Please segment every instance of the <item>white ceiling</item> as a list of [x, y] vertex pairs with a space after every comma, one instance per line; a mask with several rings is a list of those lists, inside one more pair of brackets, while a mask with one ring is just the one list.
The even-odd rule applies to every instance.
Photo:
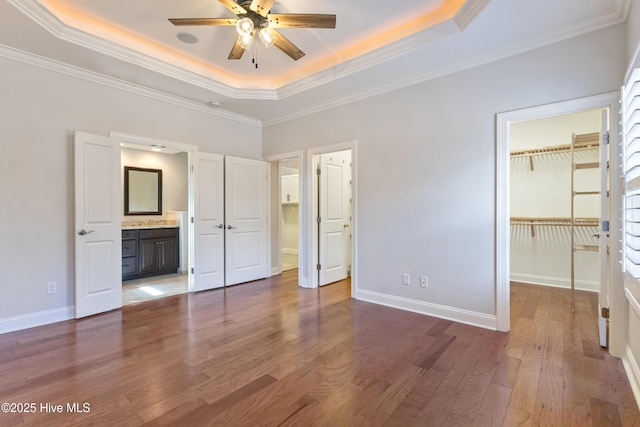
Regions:
[[[166, 18], [235, 17], [216, 0], [135, 0], [7, 0], [0, 3], [0, 54], [67, 72], [81, 73], [84, 77], [143, 92], [149, 95], [250, 123], [267, 125], [440, 76], [625, 21], [631, 0], [405, 0], [398, 2], [386, 0], [314, 1], [277, 0], [271, 10], [275, 13], [309, 13], [336, 14], [336, 29], [281, 29], [282, 33], [307, 54], [297, 62], [274, 48], [257, 47], [258, 70], [251, 64], [251, 50], [238, 61], [226, 60], [236, 36], [234, 27], [174, 27]], [[184, 43], [176, 36], [185, 32], [197, 39], [197, 43]], [[207, 106], [212, 101], [221, 103], [216, 107]]]

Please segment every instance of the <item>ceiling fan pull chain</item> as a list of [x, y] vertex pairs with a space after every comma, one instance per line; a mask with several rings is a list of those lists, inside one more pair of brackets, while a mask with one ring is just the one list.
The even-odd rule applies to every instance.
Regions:
[[253, 60], [255, 64], [255, 68], [258, 69], [258, 43], [254, 43], [254, 60]]

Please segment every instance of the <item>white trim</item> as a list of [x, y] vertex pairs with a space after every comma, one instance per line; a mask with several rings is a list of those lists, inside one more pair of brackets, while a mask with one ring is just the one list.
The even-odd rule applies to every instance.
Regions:
[[414, 34], [343, 63], [335, 64], [327, 69], [295, 81], [290, 81], [280, 88], [246, 89], [238, 87], [239, 81], [226, 78], [212, 67], [197, 66], [184, 60], [180, 55], [164, 53], [152, 47], [140, 45], [138, 49], [131, 48], [114, 41], [92, 34], [89, 29], [75, 28], [67, 16], [67, 23], [36, 0], [7, 0], [15, 7], [53, 35], [58, 38], [101, 53], [221, 94], [236, 99], [251, 99], [274, 100], [285, 98], [385, 62], [396, 57], [410, 53], [434, 42], [461, 32], [477, 15], [488, 0], [468, 0], [455, 17], [450, 18]]
[[640, 316], [640, 304], [633, 294], [629, 289], [625, 287], [625, 296], [627, 300], [634, 310], [639, 318]]
[[[249, 89], [237, 88], [215, 81], [221, 77], [211, 70], [190, 67], [185, 62], [182, 66], [176, 66], [177, 58], [169, 57], [161, 60], [68, 26], [35, 0], [7, 0], [14, 6], [57, 37], [179, 80], [236, 99], [280, 100], [306, 91], [385, 62], [398, 56], [405, 55], [439, 40], [461, 33], [487, 4], [489, 0], [468, 0], [453, 18], [391, 44], [325, 70], [275, 89]], [[465, 58], [456, 63], [398, 78], [380, 85], [328, 100], [296, 111], [262, 123], [257, 120], [219, 109], [212, 110], [208, 106], [167, 94], [163, 96], [202, 107], [232, 120], [249, 120], [266, 126], [283, 122], [408, 86], [478, 66], [624, 22], [628, 14], [631, 0], [616, 0], [613, 12], [584, 23], [546, 34], [541, 37], [509, 46], [471, 58]]]
[[0, 44], [0, 56], [12, 60], [39, 67], [44, 69], [105, 86], [186, 108], [214, 116], [231, 120], [253, 126], [262, 127], [262, 122], [257, 119], [224, 110], [174, 95], [108, 76], [43, 57]]
[[68, 307], [59, 308], [12, 317], [0, 319], [0, 334], [45, 325], [62, 321], [70, 320], [75, 318], [75, 306], [66, 306]]
[[271, 266], [271, 276], [273, 276], [278, 275], [282, 273], [282, 271], [281, 267], [277, 266], [273, 266], [272, 268]]
[[285, 122], [327, 110], [414, 85], [491, 63], [549, 45], [566, 40], [624, 22], [626, 15], [622, 15], [617, 11], [610, 14], [574, 27], [567, 28], [533, 39], [492, 51], [482, 53], [474, 57], [462, 58], [458, 61], [436, 68], [426, 69], [390, 80], [385, 81], [378, 85], [346, 94], [298, 109], [291, 113], [272, 119], [262, 121], [263, 126], [269, 126]]
[[[509, 177], [510, 166], [509, 149], [509, 128], [512, 123], [564, 114], [603, 108], [610, 108], [610, 123], [611, 171], [618, 170], [620, 160], [617, 154], [617, 147], [619, 143], [619, 123], [618, 105], [620, 97], [619, 91], [609, 93], [497, 114], [496, 169], [496, 312], [498, 331], [508, 331], [510, 311], [509, 293], [510, 264]], [[626, 326], [623, 321], [626, 317], [626, 309], [622, 303], [623, 298], [621, 271], [617, 271], [615, 266], [619, 265], [620, 252], [617, 247], [619, 222], [616, 218], [617, 201], [621, 195], [616, 173], [612, 173], [611, 186], [612, 213], [610, 218], [611, 224], [611, 285], [610, 307], [611, 314], [610, 325], [610, 354], [619, 357], [622, 353]]]
[[395, 308], [431, 316], [492, 330], [496, 330], [496, 317], [491, 315], [430, 303], [423, 301], [405, 298], [366, 290], [358, 289], [356, 293], [356, 299]]
[[[557, 277], [517, 273], [511, 272], [510, 279], [511, 282], [516, 282], [559, 288], [570, 288], [570, 279], [563, 277]], [[599, 288], [599, 283], [594, 281], [576, 280], [576, 289], [579, 290], [593, 292], [598, 292]]]
[[623, 365], [628, 378], [628, 380], [635, 398], [637, 405], [640, 405], [640, 369], [637, 362], [635, 358], [632, 350], [629, 345], [625, 345], [625, 353], [622, 359]]
[[316, 288], [318, 284], [315, 265], [318, 259], [317, 230], [314, 216], [317, 211], [317, 200], [314, 182], [317, 177], [315, 173], [314, 161], [318, 155], [340, 151], [351, 150], [352, 174], [352, 223], [351, 258], [352, 262], [351, 269], [351, 296], [355, 297], [358, 287], [358, 249], [358, 228], [357, 167], [358, 163], [357, 154], [357, 140], [353, 140], [322, 146], [307, 149], [307, 160], [305, 178], [305, 194], [307, 198], [301, 200], [301, 206], [305, 206], [305, 215], [300, 214], [301, 220], [304, 224], [303, 230], [307, 244], [306, 249], [309, 256], [307, 260], [307, 266], [309, 273], [309, 287]]
[[479, 14], [483, 10], [485, 6], [489, 4], [490, 0], [477, 0], [473, 1], [467, 1], [458, 12], [454, 18], [455, 23], [461, 31], [464, 31]]

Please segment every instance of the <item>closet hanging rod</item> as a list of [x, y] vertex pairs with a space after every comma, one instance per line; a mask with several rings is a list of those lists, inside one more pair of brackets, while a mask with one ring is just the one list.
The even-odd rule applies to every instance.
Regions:
[[[558, 217], [551, 218], [517, 217], [511, 217], [510, 220], [511, 225], [530, 226], [531, 228], [531, 237], [535, 237], [535, 226], [554, 227], [564, 227], [571, 226], [571, 218], [565, 217], [558, 218]], [[599, 227], [599, 218], [576, 218], [574, 224], [577, 227]]]
[[[549, 154], [568, 153], [571, 151], [571, 144], [562, 144], [564, 145], [550, 146], [535, 149], [521, 150], [515, 150], [510, 152], [510, 157], [515, 158]], [[599, 141], [597, 140], [594, 142], [586, 142], [576, 143], [573, 151], [580, 151], [593, 150], [599, 148]]]

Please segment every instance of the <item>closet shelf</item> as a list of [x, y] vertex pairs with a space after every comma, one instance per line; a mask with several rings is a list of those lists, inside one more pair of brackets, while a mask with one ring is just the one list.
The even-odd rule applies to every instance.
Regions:
[[[571, 144], [564, 144], [562, 145], [550, 146], [534, 149], [512, 151], [510, 154], [510, 158], [529, 157], [530, 167], [532, 172], [534, 169], [533, 157], [541, 155], [567, 153], [571, 152]], [[599, 147], [599, 140], [600, 136], [598, 132], [592, 133], [579, 135], [575, 135], [574, 151], [584, 151], [598, 149]]]
[[[567, 217], [548, 217], [544, 218], [536, 217], [511, 217], [510, 220], [511, 225], [531, 226], [531, 236], [535, 238], [535, 226], [550, 226], [554, 227], [559, 226], [571, 226], [571, 218]], [[581, 227], [599, 227], [599, 218], [575, 218], [574, 226]]]

